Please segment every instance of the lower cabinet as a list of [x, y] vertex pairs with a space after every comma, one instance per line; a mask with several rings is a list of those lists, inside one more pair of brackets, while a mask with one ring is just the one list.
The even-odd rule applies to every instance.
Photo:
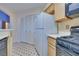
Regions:
[[48, 37], [48, 56], [56, 56], [56, 39], [52, 38], [53, 37]]
[[8, 37], [7, 44], [7, 56], [12, 56], [12, 41], [13, 43], [12, 38], [12, 32], [10, 32]]
[[7, 41], [8, 37], [4, 37], [6, 38], [2, 38], [0, 41], [0, 56], [7, 56]]

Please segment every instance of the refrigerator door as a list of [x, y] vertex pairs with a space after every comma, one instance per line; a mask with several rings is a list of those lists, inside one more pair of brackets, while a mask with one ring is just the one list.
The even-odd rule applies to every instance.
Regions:
[[41, 12], [43, 13], [39, 13], [41, 14], [37, 15], [37, 18], [35, 20], [35, 42], [36, 48], [39, 54], [45, 56], [47, 55], [48, 47], [48, 43], [47, 45], [48, 41], [47, 39], [49, 38], [47, 38], [49, 34], [52, 34], [57, 32], [55, 21], [55, 17], [53, 15], [49, 15], [45, 13]]
[[43, 21], [44, 29], [47, 29], [47, 35], [49, 33], [50, 34], [57, 33], [57, 29], [56, 26], [57, 26], [55, 22], [55, 16], [47, 14], [48, 13], [42, 13], [43, 15]]
[[55, 16], [47, 14], [48, 13], [41, 12], [38, 16], [37, 14], [37, 18], [35, 20], [35, 28], [38, 29], [47, 29], [48, 31], [46, 32], [50, 34], [57, 33], [57, 29], [56, 26], [57, 26], [55, 22]]
[[48, 50], [48, 43], [47, 45], [48, 41], [48, 38], [47, 40], [48, 35], [46, 33], [46, 29], [36, 29], [35, 32], [35, 42], [36, 48], [39, 54], [39, 55], [43, 56], [47, 56]]
[[43, 30], [37, 30], [36, 28], [34, 37], [35, 41], [35, 44], [37, 51], [39, 54], [40, 55], [42, 55], [42, 42], [43, 44], [42, 40], [43, 34]]
[[37, 15], [34, 21], [35, 23], [35, 28], [44, 28], [44, 24], [43, 15], [41, 13]]
[[43, 31], [42, 36], [42, 54], [43, 56], [47, 56], [48, 54], [48, 38], [47, 40], [48, 35], [46, 33], [46, 29], [43, 29], [45, 30], [41, 30]]

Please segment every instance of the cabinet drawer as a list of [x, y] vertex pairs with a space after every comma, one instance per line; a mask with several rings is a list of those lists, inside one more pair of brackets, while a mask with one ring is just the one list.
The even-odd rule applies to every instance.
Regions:
[[56, 48], [50, 44], [48, 44], [48, 56], [56, 56]]
[[48, 43], [49, 43], [54, 46], [56, 46], [56, 39], [49, 37], [48, 39]]

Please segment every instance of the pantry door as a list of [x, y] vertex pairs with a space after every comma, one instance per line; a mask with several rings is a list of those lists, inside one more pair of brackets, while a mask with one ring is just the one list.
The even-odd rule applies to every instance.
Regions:
[[25, 42], [29, 43], [34, 44], [34, 40], [33, 37], [34, 39], [33, 34], [33, 30], [34, 32], [33, 27], [34, 29], [33, 24], [33, 16], [27, 16], [21, 19], [21, 31], [20, 29], [21, 33], [20, 37], [21, 35], [21, 41], [23, 42]]

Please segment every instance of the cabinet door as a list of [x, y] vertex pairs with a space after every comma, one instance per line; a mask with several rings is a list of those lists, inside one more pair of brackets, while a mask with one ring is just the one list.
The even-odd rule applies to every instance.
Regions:
[[33, 16], [25, 16], [25, 17], [21, 19], [19, 27], [20, 27], [19, 32], [19, 36], [20, 34], [19, 38], [20, 36], [19, 41], [26, 42], [33, 44], [34, 44], [33, 33], [34, 29], [32, 28], [34, 28], [33, 23], [33, 19], [34, 21]]
[[53, 15], [54, 13], [54, 4], [52, 4], [47, 8], [46, 12]]
[[[34, 44], [34, 32], [33, 34], [34, 30], [34, 25], [33, 20], [34, 22], [34, 17], [35, 15], [31, 16], [27, 16], [25, 17], [24, 28], [25, 40], [23, 40], [27, 42], [33, 44]], [[28, 41], [26, 41], [26, 40], [27, 40]]]
[[65, 4], [63, 3], [59, 4], [61, 3], [56, 3], [55, 6], [55, 12], [56, 20], [59, 20], [65, 17]]
[[48, 43], [55, 47], [56, 47], [56, 39], [49, 37], [48, 39]]
[[48, 44], [48, 56], [56, 56], [56, 48], [50, 44]]

